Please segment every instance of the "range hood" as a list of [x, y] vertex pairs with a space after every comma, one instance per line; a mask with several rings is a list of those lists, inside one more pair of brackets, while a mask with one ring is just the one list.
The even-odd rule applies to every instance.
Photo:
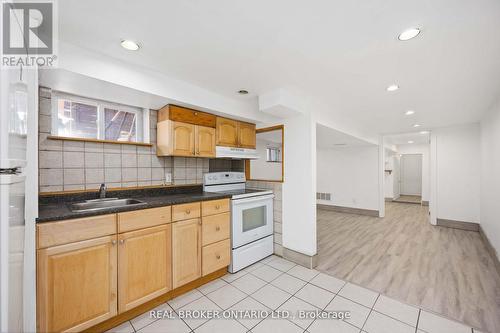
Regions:
[[256, 149], [251, 149], [231, 147], [217, 146], [216, 147], [216, 158], [220, 158], [243, 159], [258, 159], [258, 155]]

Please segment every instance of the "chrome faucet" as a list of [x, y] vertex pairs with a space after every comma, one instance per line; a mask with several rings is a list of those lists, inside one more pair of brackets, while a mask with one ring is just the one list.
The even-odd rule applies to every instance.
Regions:
[[106, 186], [103, 182], [100, 186], [99, 191], [99, 197], [100, 199], [104, 199], [106, 196]]

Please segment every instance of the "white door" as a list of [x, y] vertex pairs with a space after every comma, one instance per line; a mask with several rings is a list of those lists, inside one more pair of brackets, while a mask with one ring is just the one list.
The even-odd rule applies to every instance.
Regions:
[[400, 175], [400, 189], [401, 195], [421, 195], [422, 191], [422, 154], [406, 154], [401, 156]]

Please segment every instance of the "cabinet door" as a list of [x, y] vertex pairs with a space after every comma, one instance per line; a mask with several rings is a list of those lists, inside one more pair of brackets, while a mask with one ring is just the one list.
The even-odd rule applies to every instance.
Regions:
[[217, 117], [216, 125], [217, 137], [216, 144], [221, 146], [238, 147], [238, 123], [237, 121], [225, 118]]
[[238, 139], [239, 147], [246, 148], [250, 148], [255, 149], [256, 147], [256, 129], [255, 124], [246, 123], [240, 122], [239, 125], [238, 134], [239, 138]]
[[172, 253], [173, 287], [174, 289], [201, 277], [201, 220], [200, 218], [172, 223]]
[[119, 313], [124, 312], [144, 303], [165, 293], [171, 289], [171, 226], [169, 224], [125, 233], [118, 235], [118, 270], [119, 302], [118, 307]]
[[202, 126], [196, 126], [195, 131], [195, 146], [196, 156], [201, 157], [216, 157], [215, 145], [216, 139], [215, 132], [215, 128], [208, 127]]
[[172, 154], [175, 156], [194, 156], [195, 152], [195, 125], [178, 122], [173, 122], [172, 126], [173, 136], [173, 149]]
[[81, 331], [117, 315], [117, 253], [116, 236], [107, 236], [100, 238], [46, 248], [37, 251], [37, 294], [38, 332]]

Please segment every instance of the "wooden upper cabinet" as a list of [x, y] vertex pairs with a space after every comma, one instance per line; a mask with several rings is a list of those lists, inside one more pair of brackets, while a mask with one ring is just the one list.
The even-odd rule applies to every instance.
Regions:
[[197, 125], [215, 128], [216, 126], [216, 116], [212, 114], [183, 107], [178, 106], [174, 105], [168, 105], [163, 108], [159, 110], [158, 121], [169, 120], [187, 123]]
[[220, 117], [217, 117], [216, 127], [217, 135], [216, 145], [221, 146], [238, 147], [238, 121]]
[[172, 122], [172, 133], [173, 137], [172, 144], [172, 155], [177, 156], [195, 156], [195, 126], [191, 124], [176, 122]]
[[117, 251], [116, 236], [106, 236], [104, 237], [41, 249], [37, 251], [37, 296], [38, 332], [45, 332], [80, 331], [95, 325], [116, 315], [117, 311]]
[[216, 132], [215, 128], [208, 127], [202, 126], [195, 126], [195, 152], [197, 157], [215, 157], [216, 155], [215, 147], [216, 137]]
[[220, 117], [207, 113], [173, 105], [168, 105], [158, 111], [157, 134], [157, 156], [169, 156], [202, 157], [211, 158], [216, 157], [216, 146], [251, 148], [256, 148], [256, 135], [255, 124], [241, 122], [231, 119]]
[[118, 284], [119, 288], [118, 292], [119, 298], [118, 309], [119, 313], [127, 311], [137, 306], [155, 298], [167, 292], [172, 289], [171, 274], [171, 224], [158, 226], [120, 234], [118, 237]]
[[238, 141], [239, 147], [255, 149], [256, 147], [256, 128], [255, 124], [240, 122], [239, 121], [238, 136]]
[[201, 219], [199, 218], [172, 223], [172, 271], [173, 289], [177, 288], [201, 277]]

